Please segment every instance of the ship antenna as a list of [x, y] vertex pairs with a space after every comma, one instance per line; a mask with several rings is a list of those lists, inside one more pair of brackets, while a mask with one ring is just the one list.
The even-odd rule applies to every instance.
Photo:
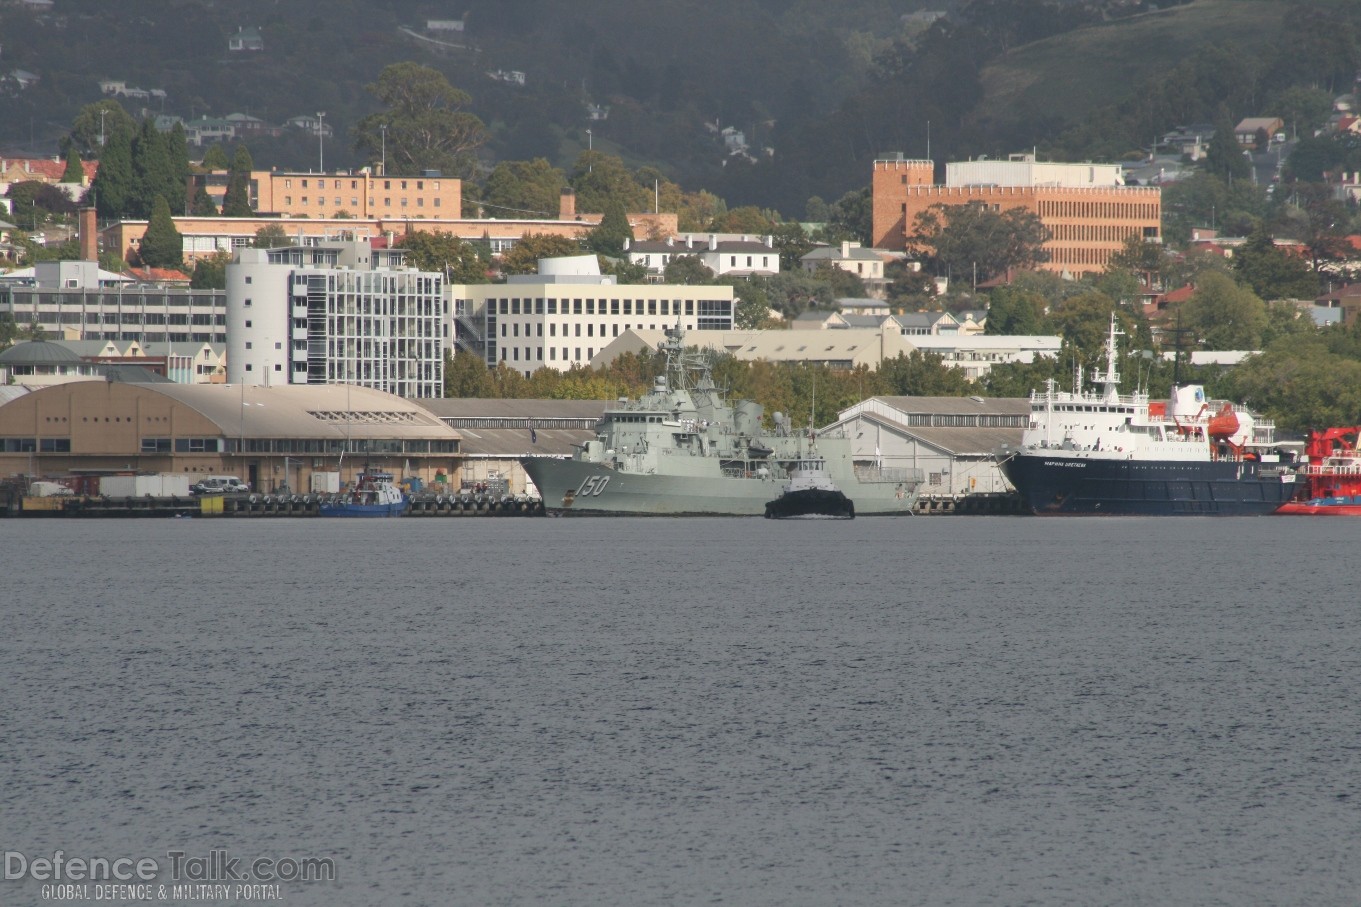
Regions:
[[1093, 383], [1101, 383], [1103, 387], [1103, 395], [1108, 398], [1118, 395], [1118, 386], [1120, 378], [1116, 365], [1117, 347], [1117, 337], [1125, 334], [1118, 329], [1114, 310], [1110, 317], [1109, 334], [1107, 344], [1107, 366], [1105, 375], [1101, 375], [1094, 370], [1092, 377]]

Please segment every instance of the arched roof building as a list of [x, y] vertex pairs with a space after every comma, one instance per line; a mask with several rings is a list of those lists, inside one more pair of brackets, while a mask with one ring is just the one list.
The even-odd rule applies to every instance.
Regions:
[[271, 491], [286, 483], [293, 490], [309, 489], [313, 472], [341, 472], [346, 482], [366, 466], [432, 482], [437, 472], [454, 477], [459, 459], [459, 434], [419, 405], [381, 391], [346, 385], [295, 385], [273, 386], [146, 384], [87, 380], [38, 389], [0, 404], [0, 475], [49, 475], [79, 472], [124, 471], [240, 476], [258, 490]]

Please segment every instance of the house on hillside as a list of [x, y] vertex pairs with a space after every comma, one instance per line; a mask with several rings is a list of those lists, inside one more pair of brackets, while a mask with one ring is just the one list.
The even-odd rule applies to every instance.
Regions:
[[1280, 117], [1250, 117], [1242, 120], [1235, 128], [1235, 137], [1239, 145], [1244, 148], [1257, 145], [1261, 133], [1264, 132], [1268, 139], [1286, 126]]
[[882, 253], [869, 249], [862, 248], [860, 242], [843, 242], [838, 245], [829, 245], [816, 248], [802, 256], [800, 260], [803, 270], [812, 273], [825, 264], [856, 275], [865, 280], [882, 280], [884, 276], [884, 261]]
[[260, 31], [255, 27], [246, 28], [238, 27], [238, 32], [228, 37], [228, 50], [235, 53], [246, 52], [260, 52], [264, 50], [264, 43]]

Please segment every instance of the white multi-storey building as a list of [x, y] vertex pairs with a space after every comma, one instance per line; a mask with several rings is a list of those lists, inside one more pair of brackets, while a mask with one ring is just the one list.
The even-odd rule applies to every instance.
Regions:
[[442, 275], [403, 267], [404, 250], [372, 249], [366, 240], [350, 240], [319, 246], [240, 250], [235, 261], [227, 266], [228, 382], [253, 385], [353, 383], [406, 397], [437, 397], [443, 395], [447, 310]]
[[509, 277], [506, 284], [452, 285], [448, 288], [455, 341], [459, 347], [484, 355], [489, 367], [502, 363], [527, 375], [544, 366], [562, 370], [589, 365], [596, 353], [629, 329], [662, 330], [679, 324], [686, 331], [732, 330], [735, 298], [731, 286], [649, 284], [645, 285], [616, 284], [614, 276], [601, 274], [594, 255], [539, 260], [539, 274]]
[[225, 294], [219, 290], [197, 290], [146, 283], [99, 269], [96, 261], [48, 261], [0, 277], [0, 317], [8, 316], [21, 327], [36, 323], [47, 336], [75, 340], [93, 340], [211, 344], [225, 344]]

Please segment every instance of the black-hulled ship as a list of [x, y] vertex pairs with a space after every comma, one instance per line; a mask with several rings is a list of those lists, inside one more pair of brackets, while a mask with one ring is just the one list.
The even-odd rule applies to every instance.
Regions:
[[1273, 446], [1274, 424], [1232, 403], [1208, 400], [1201, 385], [1174, 387], [1170, 400], [1150, 402], [1146, 394], [1119, 395], [1115, 353], [1118, 331], [1112, 318], [1105, 373], [1095, 372], [1091, 378], [1101, 391], [1056, 392], [1052, 379], [1044, 394], [1032, 394], [1030, 423], [1018, 448], [1001, 451], [998, 464], [1031, 512], [1040, 514], [1207, 515], [1255, 515], [1272, 513], [1295, 495], [1296, 473]]
[[854, 503], [834, 484], [828, 474], [826, 460], [814, 453], [790, 463], [788, 473], [788, 481], [782, 485], [782, 495], [764, 505], [766, 519], [816, 518], [853, 519], [855, 515]]

